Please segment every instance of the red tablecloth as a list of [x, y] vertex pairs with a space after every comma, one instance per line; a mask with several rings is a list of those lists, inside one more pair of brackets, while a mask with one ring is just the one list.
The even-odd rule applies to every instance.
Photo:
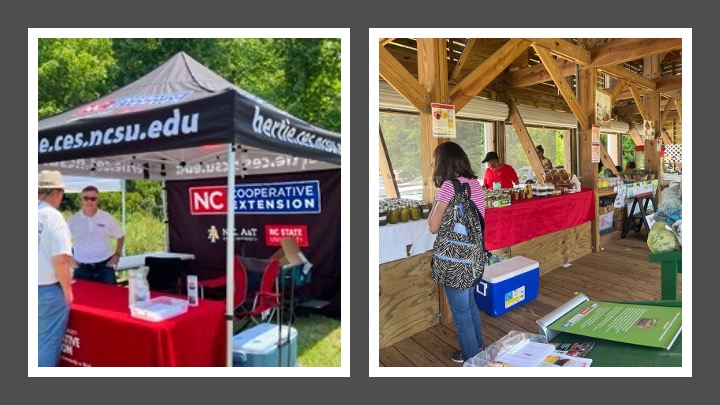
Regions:
[[[225, 356], [226, 344], [224, 315], [225, 303], [201, 299], [198, 307], [189, 307], [187, 313], [159, 322], [151, 322], [131, 317], [128, 303], [128, 290], [124, 288], [81, 280], [77, 280], [73, 285], [74, 301], [72, 305], [60, 366], [191, 366], [202, 367], [226, 365]], [[151, 293], [152, 297], [169, 294]]]
[[486, 229], [485, 234], [485, 241], [486, 249], [491, 250], [508, 247], [540, 236], [573, 227], [594, 219], [594, 192], [589, 189], [583, 189], [579, 192], [550, 197], [535, 197], [528, 199], [513, 201], [511, 205], [506, 207], [486, 209], [485, 214]]

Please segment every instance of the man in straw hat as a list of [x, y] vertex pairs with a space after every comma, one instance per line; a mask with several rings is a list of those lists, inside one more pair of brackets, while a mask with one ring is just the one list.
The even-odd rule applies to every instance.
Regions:
[[64, 184], [61, 173], [57, 171], [43, 170], [38, 177], [38, 219], [39, 223], [38, 234], [38, 366], [57, 366], [60, 359], [61, 347], [65, 334], [73, 295], [71, 287], [72, 267], [72, 247], [71, 236], [67, 223], [58, 209], [64, 194]]

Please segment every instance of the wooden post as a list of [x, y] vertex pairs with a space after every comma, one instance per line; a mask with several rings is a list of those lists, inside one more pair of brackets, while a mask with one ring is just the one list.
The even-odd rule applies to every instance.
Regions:
[[590, 129], [580, 129], [579, 140], [579, 153], [580, 173], [578, 173], [582, 187], [594, 190], [595, 196], [595, 217], [591, 224], [591, 243], [593, 251], [597, 253], [600, 251], [600, 243], [598, 207], [599, 200], [597, 192], [598, 176], [598, 164], [592, 162], [592, 126], [595, 122], [594, 106], [595, 104], [595, 88], [597, 81], [597, 73], [595, 68], [584, 68], [579, 70], [578, 79], [578, 100], [582, 109], [589, 119]]

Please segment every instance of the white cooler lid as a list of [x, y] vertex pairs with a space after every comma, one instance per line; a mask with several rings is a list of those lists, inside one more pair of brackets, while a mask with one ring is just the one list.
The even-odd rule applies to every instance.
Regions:
[[485, 282], [497, 283], [516, 276], [539, 267], [539, 262], [527, 258], [522, 256], [516, 256], [502, 262], [496, 263], [487, 267], [486, 268], [482, 278]]
[[[270, 324], [268, 323], [259, 325], [240, 334], [234, 336], [233, 341], [233, 352], [239, 353], [256, 354], [263, 354], [273, 351], [278, 342], [278, 332], [281, 332], [281, 340], [283, 343], [287, 342], [288, 332], [288, 327], [283, 325], [280, 329], [276, 324]], [[297, 335], [297, 331], [294, 327], [290, 327], [290, 341], [295, 339]]]

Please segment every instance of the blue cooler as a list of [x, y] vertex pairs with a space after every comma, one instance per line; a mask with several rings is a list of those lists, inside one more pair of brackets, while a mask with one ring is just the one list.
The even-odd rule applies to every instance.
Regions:
[[[295, 367], [297, 354], [297, 332], [295, 328], [290, 327], [290, 338], [288, 343], [288, 326], [282, 326], [282, 331], [276, 324], [266, 323], [262, 323], [238, 334], [233, 337], [233, 367]], [[281, 349], [278, 351], [278, 332], [281, 330]], [[280, 356], [280, 364], [278, 361], [278, 356]]]
[[482, 280], [476, 287], [474, 293], [476, 303], [479, 309], [494, 317], [498, 316], [517, 306], [521, 305], [536, 298], [539, 292], [539, 262], [520, 256], [516, 256], [504, 261], [486, 267]]

